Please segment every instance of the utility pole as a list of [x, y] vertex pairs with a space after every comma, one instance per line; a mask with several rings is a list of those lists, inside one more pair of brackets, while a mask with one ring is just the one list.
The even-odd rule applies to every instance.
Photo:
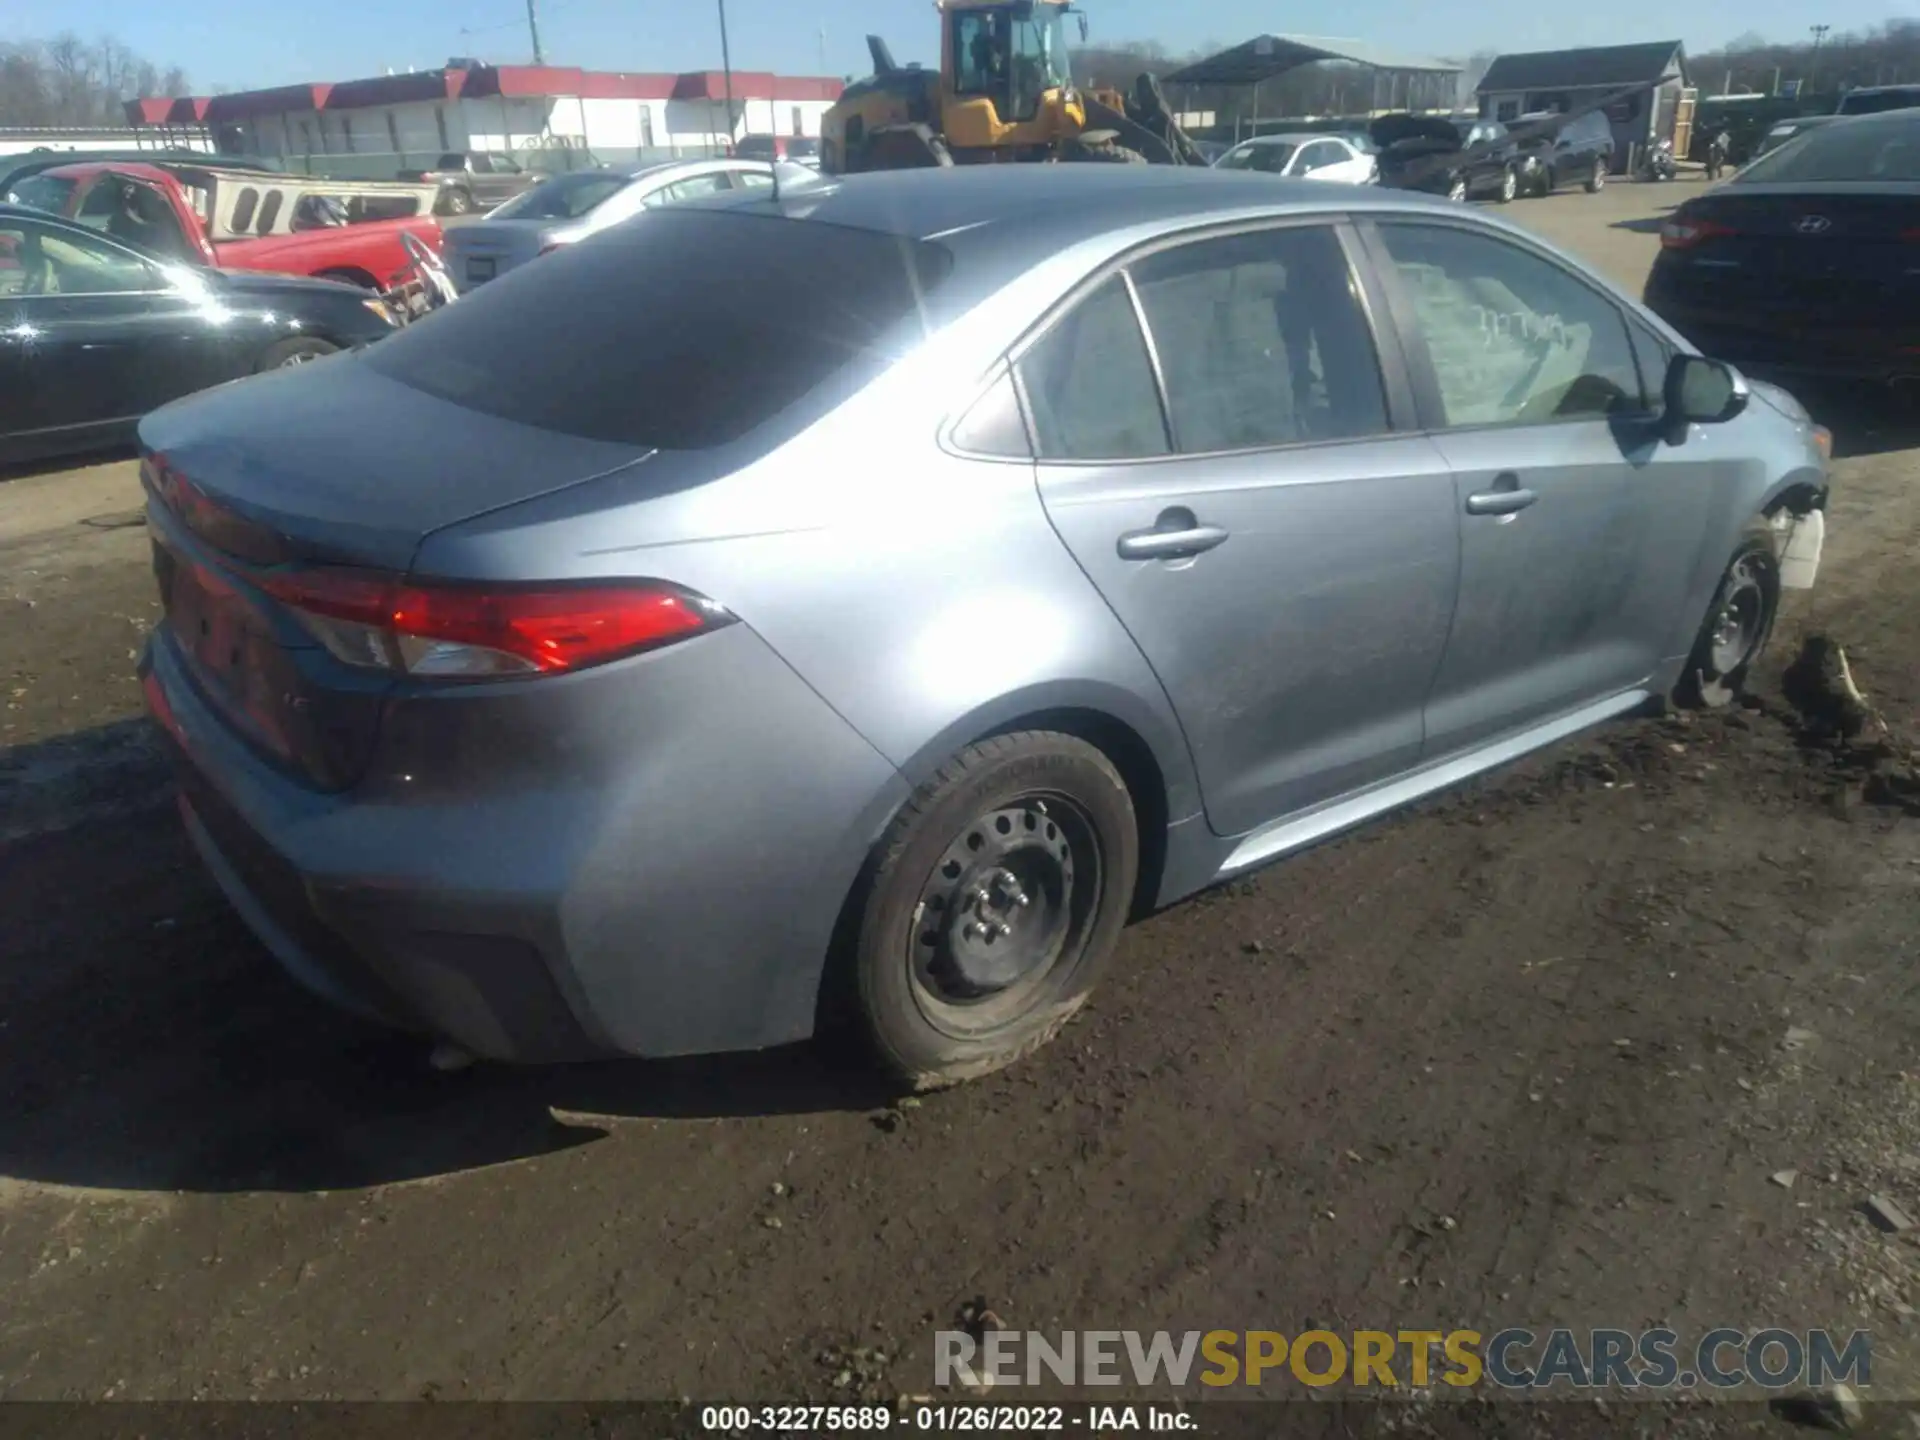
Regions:
[[1812, 91], [1816, 85], [1820, 47], [1831, 27], [1826, 24], [1816, 24], [1809, 27], [1814, 42], [1810, 64], [1807, 88]]
[[544, 65], [544, 55], [538, 27], [536, 7], [536, 0], [526, 0], [526, 10], [531, 42], [533, 64], [537, 66]]
[[824, 25], [819, 28], [818, 38], [819, 42], [819, 69], [817, 73], [822, 77], [827, 76], [827, 32]]
[[726, 15], [725, 0], [718, 0], [718, 13], [722, 53], [727, 123], [727, 152], [731, 154], [735, 130], [732, 77]]

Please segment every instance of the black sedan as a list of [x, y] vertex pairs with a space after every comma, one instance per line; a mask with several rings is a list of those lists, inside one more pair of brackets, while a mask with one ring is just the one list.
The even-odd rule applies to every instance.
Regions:
[[1521, 156], [1503, 123], [1471, 117], [1449, 118], [1396, 113], [1375, 119], [1369, 128], [1369, 137], [1378, 150], [1379, 183], [1385, 186], [1441, 194], [1458, 201], [1487, 196], [1510, 202], [1523, 188]]
[[1646, 286], [1645, 303], [1708, 354], [1761, 374], [1882, 383], [1920, 377], [1920, 110], [1834, 119], [1752, 162], [1735, 179], [1681, 204], [1661, 226], [1661, 249]]
[[185, 394], [256, 372], [308, 361], [380, 338], [395, 326], [384, 306], [356, 287], [326, 281], [173, 265], [38, 210], [0, 203], [0, 465], [76, 452], [131, 439], [135, 422], [149, 410]]

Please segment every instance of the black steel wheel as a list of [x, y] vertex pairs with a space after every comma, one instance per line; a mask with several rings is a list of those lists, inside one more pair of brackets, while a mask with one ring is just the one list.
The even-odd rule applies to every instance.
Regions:
[[1771, 636], [1781, 595], [1779, 564], [1770, 525], [1758, 519], [1746, 529], [1717, 586], [1674, 696], [1678, 703], [1697, 708], [1721, 708], [1734, 702]]
[[938, 1088], [998, 1070], [1044, 1044], [1082, 1005], [1132, 903], [1139, 851], [1134, 809], [1125, 783], [1103, 753], [1075, 736], [1023, 731], [970, 746], [919, 789], [894, 822], [881, 846], [851, 955], [859, 1016], [880, 1063], [918, 1089]]
[[1585, 187], [1588, 193], [1598, 193], [1603, 190], [1607, 180], [1607, 161], [1602, 158], [1595, 161]]
[[1498, 195], [1498, 201], [1503, 204], [1512, 202], [1516, 197], [1519, 188], [1517, 175], [1512, 166], [1504, 169]]

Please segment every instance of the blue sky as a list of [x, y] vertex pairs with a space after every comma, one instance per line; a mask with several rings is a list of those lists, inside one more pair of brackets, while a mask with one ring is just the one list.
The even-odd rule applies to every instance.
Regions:
[[[307, 0], [265, 6], [258, 0], [196, 0], [190, 5], [155, 5], [149, 0], [9, 0], [0, 39], [47, 37], [69, 28], [88, 38], [110, 33], [158, 65], [181, 64], [201, 89], [216, 83], [239, 89], [316, 80], [344, 80], [412, 66], [429, 69], [460, 53], [503, 64], [529, 59], [523, 0]], [[1350, 0], [1308, 7], [1252, 0], [1208, 0], [1183, 6], [1163, 0], [1085, 0], [1095, 39], [1154, 39], [1177, 51], [1216, 41], [1231, 44], [1263, 31], [1348, 35], [1401, 50], [1440, 54], [1486, 48], [1512, 51], [1666, 38], [1676, 33], [1692, 50], [1712, 48], [1747, 30], [1782, 40], [1804, 38], [1811, 23], [1823, 22], [1842, 32], [1913, 11], [1913, 0], [1700, 0], [1683, 6], [1656, 0], [1611, 0], [1597, 5], [1415, 0]], [[866, 73], [865, 32], [885, 33], [900, 59], [938, 59], [931, 0], [726, 0], [734, 67], [810, 75], [820, 71], [824, 30], [827, 74]], [[675, 72], [719, 66], [718, 28], [713, 0], [540, 0], [542, 38], [548, 61], [606, 69]]]

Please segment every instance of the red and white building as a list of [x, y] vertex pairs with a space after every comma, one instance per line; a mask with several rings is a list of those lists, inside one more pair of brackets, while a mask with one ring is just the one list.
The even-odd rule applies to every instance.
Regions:
[[290, 159], [326, 156], [330, 173], [380, 169], [396, 155], [431, 159], [441, 153], [584, 147], [606, 160], [707, 153], [748, 135], [819, 136], [822, 118], [844, 89], [840, 79], [778, 76], [759, 72], [664, 74], [589, 71], [572, 66], [453, 66], [336, 83], [306, 84], [204, 97], [146, 98], [127, 102], [129, 123], [160, 138], [168, 134], [211, 133], [216, 150]]

